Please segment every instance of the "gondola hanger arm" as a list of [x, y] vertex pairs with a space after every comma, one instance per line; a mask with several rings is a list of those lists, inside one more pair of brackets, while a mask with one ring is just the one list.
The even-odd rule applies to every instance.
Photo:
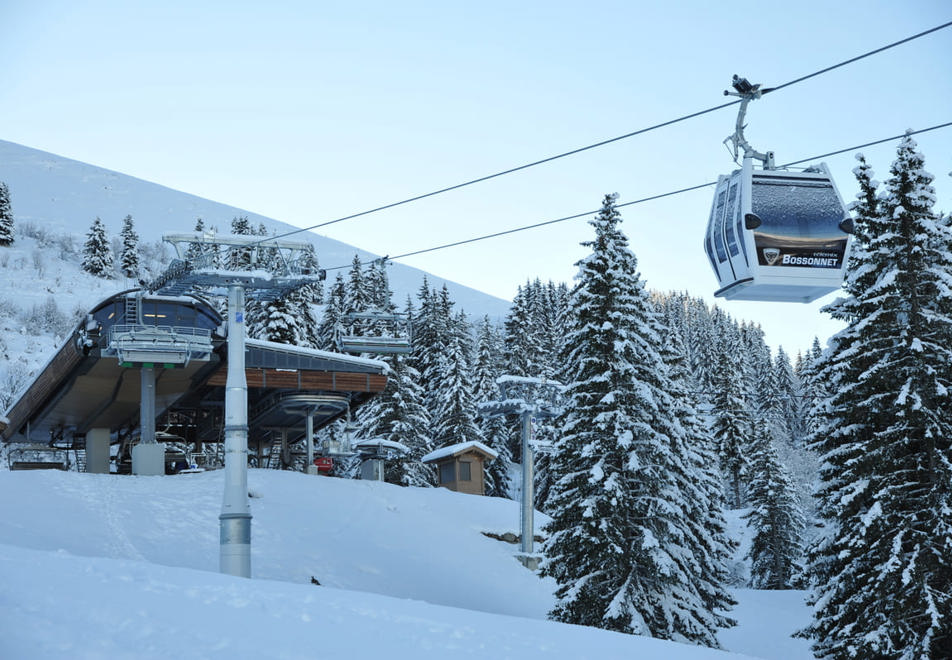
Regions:
[[774, 153], [770, 151], [763, 153], [758, 151], [751, 146], [744, 136], [744, 131], [746, 127], [745, 118], [748, 104], [752, 100], [758, 99], [765, 93], [772, 92], [772, 88], [762, 89], [760, 84], [752, 84], [746, 79], [734, 74], [732, 81], [732, 85], [735, 91], [724, 90], [724, 95], [735, 96], [741, 99], [734, 133], [726, 138], [724, 144], [731, 143], [733, 157], [736, 163], [742, 149], [744, 158], [751, 158], [760, 161], [765, 169], [774, 169]]

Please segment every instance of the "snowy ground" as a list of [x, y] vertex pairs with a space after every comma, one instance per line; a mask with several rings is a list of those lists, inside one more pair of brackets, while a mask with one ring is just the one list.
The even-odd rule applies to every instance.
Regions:
[[[218, 574], [218, 516], [223, 483], [222, 472], [160, 477], [0, 471], [0, 501], [7, 503], [0, 524], [0, 658], [299, 658], [416, 657], [663, 658], [669, 660], [739, 656], [723, 652], [544, 621], [552, 602], [553, 584], [524, 569], [513, 557], [518, 547], [486, 537], [481, 532], [518, 531], [517, 502], [457, 494], [441, 489], [407, 489], [374, 482], [349, 481], [267, 470], [251, 470], [249, 477], [253, 516], [253, 581]], [[724, 648], [765, 658], [810, 658], [806, 642], [788, 636], [809, 618], [800, 592], [739, 591], [736, 615], [742, 625], [720, 634]]]

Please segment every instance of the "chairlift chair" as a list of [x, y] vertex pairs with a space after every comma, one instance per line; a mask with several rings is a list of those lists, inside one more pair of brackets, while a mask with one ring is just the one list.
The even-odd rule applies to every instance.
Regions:
[[[351, 313], [344, 316], [344, 322], [351, 332], [341, 335], [338, 340], [338, 348], [343, 353], [408, 354], [411, 350], [411, 330], [409, 320], [405, 314], [375, 310]], [[385, 333], [373, 336], [354, 332], [362, 329], [370, 332]]]
[[351, 421], [350, 414], [349, 408], [342, 436], [337, 438], [327, 437], [321, 442], [321, 455], [325, 457], [334, 458], [339, 458], [352, 457], [357, 453], [354, 449], [354, 437], [357, 430], [357, 425]]
[[[733, 142], [735, 159], [742, 148], [744, 154], [741, 168], [718, 179], [703, 247], [721, 286], [713, 295], [731, 300], [810, 302], [840, 288], [844, 278], [853, 224], [825, 163], [799, 171], [774, 169], [772, 152], [763, 154], [754, 150], [743, 137], [743, 122], [747, 103], [762, 93], [759, 87], [735, 76], [734, 86], [738, 93], [724, 92], [743, 98], [735, 132], [727, 139]], [[759, 160], [764, 167], [754, 169], [753, 160]]]

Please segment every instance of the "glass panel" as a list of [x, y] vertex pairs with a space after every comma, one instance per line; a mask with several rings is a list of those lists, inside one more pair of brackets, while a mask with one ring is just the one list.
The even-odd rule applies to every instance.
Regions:
[[440, 465], [440, 483], [449, 483], [455, 481], [455, 461], [450, 461]]
[[709, 259], [713, 268], [717, 273], [717, 263], [715, 258], [711, 241], [710, 234], [708, 234], [705, 239], [705, 248]]
[[471, 462], [459, 462], [459, 481], [472, 481], [471, 470]]
[[752, 210], [762, 219], [762, 224], [754, 233], [758, 263], [767, 266], [836, 269], [842, 267], [847, 237], [837, 226], [846, 214], [830, 182], [824, 178], [813, 179], [784, 176], [772, 176], [754, 175], [752, 182]]
[[735, 226], [740, 245], [740, 250], [744, 257], [745, 263], [749, 268], [748, 257], [746, 251], [745, 229], [742, 223], [742, 204], [738, 203], [734, 208], [735, 212]]
[[739, 252], [734, 230], [734, 226], [732, 222], [732, 211], [735, 207], [737, 199], [737, 185], [735, 181], [730, 187], [727, 206], [725, 210], [725, 219], [728, 247], [731, 256], [737, 256]]
[[714, 213], [714, 243], [719, 262], [723, 262], [728, 259], [723, 239], [724, 209], [726, 198], [726, 191], [723, 190], [717, 194], [717, 201]]
[[194, 323], [194, 327], [204, 328], [211, 330], [215, 330], [218, 326], [220, 322], [213, 317], [208, 311], [202, 308], [196, 308], [196, 317]]

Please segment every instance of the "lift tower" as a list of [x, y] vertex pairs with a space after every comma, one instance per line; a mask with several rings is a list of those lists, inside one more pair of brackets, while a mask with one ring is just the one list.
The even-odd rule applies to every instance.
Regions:
[[521, 546], [520, 560], [528, 567], [534, 569], [539, 561], [534, 555], [534, 451], [531, 440], [533, 419], [555, 417], [561, 412], [560, 399], [565, 387], [556, 381], [537, 378], [502, 375], [496, 381], [500, 394], [499, 400], [479, 404], [478, 409], [481, 415], [488, 417], [511, 415], [518, 415], [520, 420], [522, 461]]
[[301, 287], [320, 281], [324, 273], [317, 270], [311, 243], [235, 235], [218, 235], [210, 233], [164, 234], [163, 240], [173, 245], [178, 255], [171, 263], [166, 272], [149, 285], [150, 290], [165, 295], [181, 295], [199, 288], [205, 292], [227, 293], [227, 336], [228, 358], [225, 403], [225, 481], [222, 511], [220, 515], [220, 572], [250, 578], [251, 517], [247, 485], [248, 431], [248, 403], [245, 370], [245, 297], [264, 301], [276, 299]]

